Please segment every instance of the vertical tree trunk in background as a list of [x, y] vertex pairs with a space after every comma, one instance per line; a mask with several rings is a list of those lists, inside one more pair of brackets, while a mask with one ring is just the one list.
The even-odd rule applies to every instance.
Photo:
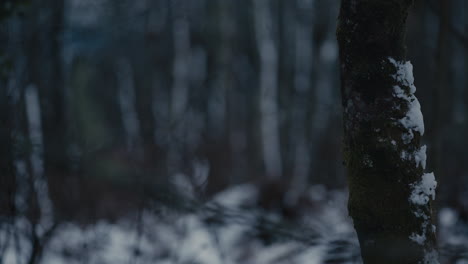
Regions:
[[453, 90], [453, 85], [450, 81], [449, 77], [451, 64], [453, 63], [451, 56], [450, 46], [451, 0], [438, 1], [438, 10], [439, 26], [438, 31], [436, 53], [436, 62], [435, 81], [433, 87], [433, 106], [434, 110], [433, 135], [433, 144], [431, 154], [434, 162], [432, 162], [435, 172], [440, 172], [444, 171], [441, 166], [443, 151], [443, 144], [445, 132], [444, 129], [451, 121], [452, 116], [451, 105], [453, 101], [451, 97]]
[[[8, 217], [14, 215], [15, 211], [14, 197], [16, 184], [13, 166], [13, 153], [12, 120], [10, 95], [6, 86], [5, 76], [0, 76], [0, 151], [0, 218], [6, 216]], [[4, 68], [5, 65], [0, 65], [0, 75], [8, 70]], [[4, 23], [4, 21], [0, 18], [0, 23]]]
[[394, 264], [437, 263], [436, 242], [431, 217], [431, 202], [435, 197], [436, 182], [432, 173], [424, 173], [426, 153], [426, 146], [420, 147], [420, 137], [424, 132], [424, 128], [420, 106], [414, 94], [416, 89], [413, 84], [412, 65], [405, 61], [405, 25], [411, 0], [342, 0], [337, 33], [340, 51], [342, 106], [344, 110], [344, 152], [350, 190], [348, 208], [360, 242], [363, 261], [367, 264]]
[[[6, 42], [9, 40], [7, 32], [11, 30], [3, 30], [8, 27], [8, 26], [6, 21], [10, 14], [10, 10], [6, 10], [5, 5], [0, 8], [0, 39], [7, 41], [0, 43], [0, 115], [0, 217], [10, 216], [14, 215], [15, 211], [14, 197], [16, 184], [13, 166], [13, 149], [11, 105], [10, 94], [7, 88], [8, 70], [5, 64], [4, 66], [7, 47]], [[2, 259], [0, 256], [0, 262]]]
[[171, 6], [174, 18], [172, 26], [174, 49], [173, 76], [173, 81], [171, 94], [170, 117], [170, 134], [168, 154], [168, 167], [169, 177], [178, 172], [182, 169], [182, 158], [186, 144], [186, 115], [188, 110], [189, 90], [190, 86], [189, 73], [189, 67], [191, 51], [190, 30], [190, 24], [187, 15], [187, 4], [183, 1], [176, 1]]
[[217, 77], [215, 81], [216, 85], [215, 89], [219, 91], [212, 100], [214, 102], [215, 100], [221, 103], [220, 108], [224, 107], [218, 112], [222, 112], [224, 121], [224, 131], [229, 144], [226, 148], [233, 155], [228, 155], [230, 164], [237, 164], [228, 168], [224, 166], [228, 171], [223, 172], [226, 183], [231, 184], [238, 183], [242, 178], [246, 176], [245, 165], [241, 166], [245, 163], [244, 149], [246, 137], [246, 129], [239, 128], [243, 122], [242, 117], [242, 110], [238, 107], [240, 103], [245, 103], [238, 98], [242, 95], [235, 88], [235, 78], [233, 70], [235, 39], [236, 31], [235, 10], [236, 0], [218, 0], [218, 23], [219, 45], [217, 49]]
[[255, 30], [256, 38], [260, 60], [260, 78], [259, 83], [260, 89], [259, 93], [261, 137], [262, 141], [262, 154], [267, 177], [271, 179], [276, 179], [280, 177], [282, 173], [282, 163], [280, 146], [278, 102], [278, 87], [277, 83], [278, 65], [278, 53], [274, 37], [274, 22], [272, 18], [270, 7], [271, 1], [265, 0], [254, 0], [254, 10]]
[[134, 72], [130, 61], [126, 58], [122, 57], [122, 58], [117, 59], [115, 68], [118, 90], [118, 99], [121, 115], [126, 137], [127, 150], [137, 155], [136, 159], [141, 159], [143, 154], [142, 151], [143, 149], [141, 145], [142, 141], [140, 133], [140, 121], [138, 115], [136, 104]]
[[[28, 69], [29, 77], [25, 96], [39, 103], [40, 116], [35, 116], [30, 118], [39, 118], [33, 123], [40, 123], [42, 127], [29, 127], [30, 131], [37, 130], [36, 132], [41, 134], [41, 139], [37, 138], [35, 140], [40, 140], [42, 144], [41, 149], [36, 149], [36, 158], [42, 160], [43, 164], [40, 173], [35, 175], [42, 190], [37, 190], [43, 198], [49, 200], [48, 184], [55, 183], [57, 179], [61, 182], [65, 179], [68, 171], [67, 146], [67, 126], [65, 100], [65, 94], [63, 84], [61, 53], [61, 35], [63, 24], [63, 14], [64, 4], [63, 0], [33, 0], [30, 5], [29, 12], [26, 17], [28, 22], [24, 28]], [[67, 189], [60, 185], [60, 187], [54, 190], [60, 193]], [[37, 115], [36, 111], [33, 107], [30, 114]], [[51, 201], [43, 201], [45, 205]]]
[[14, 207], [15, 179], [13, 165], [12, 140], [12, 136], [11, 131], [12, 127], [10, 109], [9, 95], [7, 94], [7, 90], [3, 81], [0, 85], [0, 147], [1, 145], [0, 151], [0, 217], [13, 215], [15, 206]]
[[307, 105], [311, 88], [311, 77], [313, 57], [313, 43], [312, 39], [313, 31], [310, 27], [312, 21], [314, 0], [304, 1], [296, 0], [297, 10], [297, 15], [293, 20], [295, 32], [295, 42], [294, 88], [292, 110], [292, 122], [290, 135], [293, 148], [293, 178], [291, 183], [291, 187], [286, 196], [286, 202], [291, 206], [296, 204], [299, 198], [307, 188], [309, 173], [311, 149], [307, 139]]

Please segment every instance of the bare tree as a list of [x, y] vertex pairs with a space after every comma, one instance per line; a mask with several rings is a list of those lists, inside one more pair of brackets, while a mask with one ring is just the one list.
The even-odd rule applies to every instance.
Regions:
[[260, 92], [259, 96], [261, 127], [263, 160], [267, 176], [272, 179], [278, 178], [282, 173], [282, 163], [280, 147], [279, 125], [278, 108], [277, 104], [278, 96], [277, 77], [278, 71], [278, 53], [274, 37], [274, 23], [271, 12], [270, 1], [264, 0], [254, 0], [255, 20], [255, 30], [260, 60], [260, 81], [259, 79]]
[[415, 88], [411, 63], [405, 60], [405, 38], [406, 20], [412, 0], [342, 0], [337, 31], [340, 53], [342, 103], [344, 112], [344, 152], [350, 190], [348, 207], [360, 242], [362, 256], [364, 263], [409, 263], [438, 263], [436, 249], [435, 228], [432, 224], [431, 202], [435, 197], [436, 182], [432, 173], [424, 173], [426, 162], [426, 146], [420, 146], [420, 139], [424, 132], [424, 126], [419, 102], [414, 95]]
[[306, 190], [309, 176], [310, 158], [310, 148], [307, 142], [307, 112], [305, 111], [308, 102], [308, 98], [311, 88], [311, 77], [313, 57], [312, 55], [313, 51], [312, 30], [308, 29], [313, 12], [314, 0], [305, 1], [299, 0], [296, 1], [297, 9], [302, 11], [295, 19], [294, 36], [295, 34], [295, 61], [294, 88], [291, 132], [290, 133], [291, 140], [294, 150], [293, 178], [291, 182], [291, 187], [286, 198], [288, 203], [292, 205], [296, 204], [300, 195]]
[[[12, 138], [12, 124], [11, 93], [7, 88], [7, 82], [6, 77], [8, 70], [6, 66], [5, 46], [1, 44], [0, 49], [0, 145], [2, 146], [0, 149], [0, 173], [0, 217], [11, 216], [14, 212], [14, 208], [15, 178], [13, 168], [13, 158], [12, 153], [13, 149]], [[0, 27], [7, 27], [6, 19], [10, 14], [9, 10], [4, 10], [3, 5], [0, 9]], [[2, 30], [0, 37], [5, 38], [5, 34], [6, 30]], [[0, 220], [0, 229], [2, 223]]]
[[174, 49], [173, 76], [173, 81], [171, 93], [171, 102], [170, 109], [171, 123], [170, 146], [168, 150], [168, 162], [169, 174], [173, 174], [178, 173], [182, 163], [182, 156], [184, 145], [183, 139], [185, 135], [186, 129], [185, 115], [188, 109], [190, 89], [189, 68], [189, 60], [191, 52], [190, 33], [190, 24], [187, 15], [187, 4], [180, 1], [176, 1], [180, 6], [173, 5], [174, 16], [174, 20], [172, 25]]

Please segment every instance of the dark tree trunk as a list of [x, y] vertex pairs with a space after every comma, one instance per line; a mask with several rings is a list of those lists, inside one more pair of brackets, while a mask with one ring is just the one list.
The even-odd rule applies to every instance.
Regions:
[[[0, 76], [0, 151], [0, 217], [9, 216], [14, 215], [15, 207], [14, 200], [15, 188], [16, 184], [13, 166], [12, 133], [11, 104], [10, 96], [7, 90], [5, 80]], [[1, 71], [6, 69], [0, 69]]]
[[52, 197], [68, 197], [64, 193], [67, 189], [64, 185], [68, 184], [67, 135], [67, 102], [62, 76], [61, 49], [61, 34], [63, 27], [63, 23], [64, 0], [35, 0], [31, 2], [29, 12], [26, 17], [28, 22], [25, 27], [26, 45], [26, 53], [28, 57], [28, 69], [29, 77], [28, 82], [36, 86], [38, 93], [40, 106], [42, 130], [42, 138], [44, 146], [44, 152], [42, 157], [44, 165], [44, 177], [47, 181]]
[[360, 242], [363, 261], [367, 264], [393, 264], [438, 263], [435, 248], [436, 242], [431, 217], [431, 202], [434, 198], [435, 181], [432, 173], [424, 173], [425, 163], [425, 147], [420, 147], [420, 138], [424, 131], [419, 104], [415, 96], [411, 64], [405, 61], [405, 25], [411, 0], [342, 0], [337, 35], [340, 51], [342, 106], [344, 110], [344, 152], [348, 175], [350, 195], [348, 206]]
[[431, 153], [435, 172], [441, 172], [446, 171], [441, 165], [443, 158], [444, 135], [449, 134], [444, 129], [447, 125], [447, 123], [452, 123], [452, 101], [453, 85], [450, 81], [450, 70], [451, 64], [453, 64], [450, 47], [450, 25], [452, 16], [451, 13], [451, 0], [443, 0], [438, 3], [438, 9], [439, 23], [437, 43], [435, 58], [436, 62], [436, 71], [434, 75], [433, 96], [433, 104], [434, 114], [432, 131], [433, 137], [433, 145]]
[[7, 88], [7, 81], [9, 73], [8, 60], [11, 59], [7, 54], [7, 43], [9, 39], [7, 27], [7, 20], [10, 15], [11, 11], [5, 8], [6, 4], [0, 7], [0, 92], [0, 217], [13, 216], [15, 212], [14, 195], [15, 195], [16, 183], [14, 172], [13, 159], [13, 151], [12, 118], [12, 114], [11, 95]]

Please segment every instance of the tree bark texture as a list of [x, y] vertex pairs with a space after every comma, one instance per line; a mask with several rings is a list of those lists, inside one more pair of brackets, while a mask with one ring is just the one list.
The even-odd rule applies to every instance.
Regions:
[[362, 256], [364, 264], [396, 264], [437, 263], [436, 243], [431, 213], [431, 202], [435, 197], [436, 183], [432, 173], [424, 173], [426, 162], [425, 146], [420, 147], [420, 138], [424, 132], [420, 106], [414, 94], [416, 89], [413, 84], [412, 65], [405, 60], [406, 52], [404, 43], [405, 37], [406, 20], [412, 0], [342, 0], [337, 32], [340, 53], [341, 85], [344, 125], [344, 153], [350, 192], [348, 206], [360, 243]]

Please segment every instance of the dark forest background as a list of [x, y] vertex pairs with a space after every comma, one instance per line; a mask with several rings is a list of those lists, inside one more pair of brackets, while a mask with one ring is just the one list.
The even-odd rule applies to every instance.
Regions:
[[[335, 0], [52, 0], [2, 1], [0, 5], [0, 121], [0, 263], [246, 263], [359, 263], [358, 247], [346, 209], [346, 178], [342, 154], [342, 115], [335, 31], [339, 1]], [[409, 17], [407, 37], [408, 58], [413, 63], [417, 93], [425, 119], [426, 131], [423, 140], [427, 147], [429, 171], [434, 171], [439, 185], [436, 206], [442, 263], [468, 263], [468, 66], [468, 41], [467, 2], [463, 0], [417, 0]]]

